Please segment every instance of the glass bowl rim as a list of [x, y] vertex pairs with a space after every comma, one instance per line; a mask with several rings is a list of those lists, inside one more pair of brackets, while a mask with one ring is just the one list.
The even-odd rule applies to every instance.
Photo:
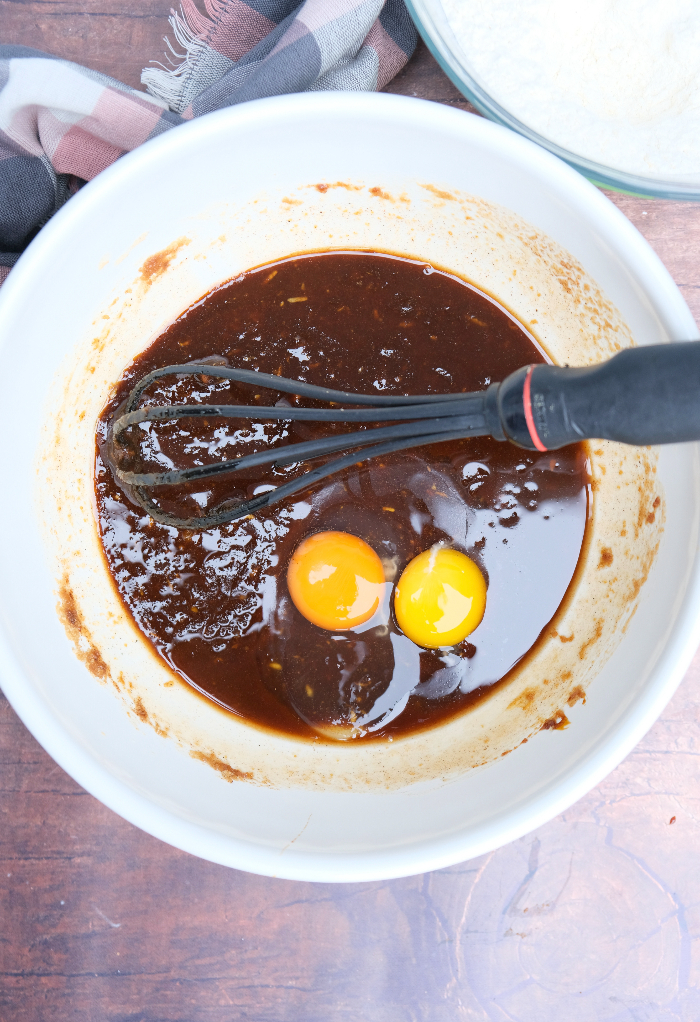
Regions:
[[441, 68], [456, 87], [479, 112], [489, 119], [518, 133], [557, 156], [598, 186], [638, 198], [700, 201], [700, 184], [695, 186], [636, 175], [603, 165], [563, 148], [530, 128], [492, 98], [467, 70], [433, 19], [426, 0], [405, 0], [407, 8], [421, 37]]

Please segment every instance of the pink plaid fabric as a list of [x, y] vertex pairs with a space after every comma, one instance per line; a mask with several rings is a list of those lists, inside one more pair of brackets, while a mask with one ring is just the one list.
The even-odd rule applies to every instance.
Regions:
[[373, 90], [381, 88], [402, 68], [415, 47], [416, 33], [402, 0], [204, 0], [206, 14], [192, 0], [183, 0], [181, 12], [170, 17], [174, 38], [171, 67], [150, 67], [141, 76], [148, 93], [141, 93], [99, 73], [27, 48], [0, 45], [0, 284], [38, 230], [82, 183], [93, 178], [127, 151], [193, 117], [250, 99], [310, 90]]

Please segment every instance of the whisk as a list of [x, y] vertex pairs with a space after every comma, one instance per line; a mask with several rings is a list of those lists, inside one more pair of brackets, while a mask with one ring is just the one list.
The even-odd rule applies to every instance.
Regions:
[[[700, 340], [625, 349], [606, 361], [588, 368], [569, 368], [543, 364], [526, 366], [481, 391], [466, 393], [386, 396], [349, 393], [255, 371], [206, 362], [170, 365], [150, 371], [133, 387], [119, 415], [113, 420], [107, 439], [107, 460], [115, 478], [126, 487], [130, 498], [158, 522], [178, 528], [204, 530], [244, 517], [284, 500], [348, 466], [395, 451], [450, 440], [487, 436], [530, 450], [549, 451], [583, 439], [607, 439], [633, 445], [665, 444], [700, 439]], [[288, 421], [297, 420], [353, 424], [392, 423], [280, 446], [218, 462], [159, 472], [140, 472], [124, 470], [125, 431], [140, 423], [198, 417]], [[280, 467], [324, 459], [339, 452], [346, 452], [309, 469], [296, 478], [245, 500], [230, 498], [204, 514], [185, 518], [166, 513], [154, 500], [149, 491], [268, 465]], [[326, 402], [335, 407], [319, 408], [213, 404], [140, 406], [146, 391], [154, 381], [166, 376], [205, 375]]]

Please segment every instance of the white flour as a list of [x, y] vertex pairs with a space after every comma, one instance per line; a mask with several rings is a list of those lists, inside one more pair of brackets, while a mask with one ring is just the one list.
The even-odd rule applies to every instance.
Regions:
[[645, 176], [697, 183], [700, 179], [700, 0], [442, 0], [443, 8], [475, 78], [496, 101], [531, 128], [564, 148], [605, 165]]

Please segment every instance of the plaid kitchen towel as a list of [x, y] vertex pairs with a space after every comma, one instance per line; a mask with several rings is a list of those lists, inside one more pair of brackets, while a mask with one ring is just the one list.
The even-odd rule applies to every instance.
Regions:
[[179, 52], [167, 42], [180, 64], [146, 69], [141, 78], [149, 93], [141, 93], [97, 72], [25, 47], [0, 45], [0, 285], [26, 245], [55, 211], [82, 185], [126, 152], [190, 118], [251, 99], [314, 90], [374, 90], [382, 88], [403, 66], [415, 48], [416, 32], [402, 0], [226, 0], [204, 0], [206, 15], [190, 0], [184, 0], [180, 14], [173, 13], [170, 20]]

